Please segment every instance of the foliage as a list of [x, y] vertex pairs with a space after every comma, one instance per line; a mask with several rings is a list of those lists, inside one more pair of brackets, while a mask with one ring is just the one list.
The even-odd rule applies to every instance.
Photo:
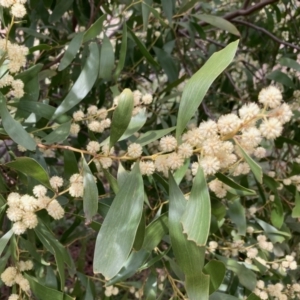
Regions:
[[299, 5], [297, 1], [209, 1], [141, 0], [137, 1], [23, 0], [0, 0], [1, 37], [0, 42], [0, 149], [1, 153], [0, 176], [0, 279], [1, 299], [237, 299], [300, 299], [300, 286], [298, 282], [300, 195], [299, 114], [300, 88], [299, 75], [300, 69], [299, 42]]

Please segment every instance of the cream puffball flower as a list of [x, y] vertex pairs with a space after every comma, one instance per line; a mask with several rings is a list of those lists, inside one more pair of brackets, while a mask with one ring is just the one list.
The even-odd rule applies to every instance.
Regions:
[[271, 85], [271, 86], [262, 89], [259, 94], [258, 97], [259, 102], [263, 104], [265, 106], [269, 108], [274, 108], [278, 107], [281, 103], [282, 99], [282, 95], [280, 90], [276, 87]]

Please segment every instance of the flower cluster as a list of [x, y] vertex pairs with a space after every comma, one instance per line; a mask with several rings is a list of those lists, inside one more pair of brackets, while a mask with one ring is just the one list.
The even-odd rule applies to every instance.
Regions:
[[16, 98], [20, 98], [24, 96], [24, 83], [20, 79], [16, 79], [10, 74], [14, 74], [20, 71], [22, 67], [24, 67], [26, 63], [26, 56], [28, 53], [28, 48], [24, 46], [16, 44], [11, 43], [11, 42], [4, 39], [0, 39], [0, 50], [1, 56], [5, 55], [4, 56], [6, 60], [4, 61], [3, 65], [8, 71], [5, 75], [0, 78], [0, 88], [10, 87], [10, 92], [9, 90], [8, 96], [12, 96]]
[[[33, 269], [33, 263], [30, 259], [26, 261], [20, 261], [16, 267], [11, 266], [5, 269], [1, 275], [1, 279], [5, 285], [10, 287], [16, 284], [18, 284], [21, 290], [28, 294], [30, 293], [30, 288], [29, 281], [23, 276], [21, 272], [28, 271]], [[19, 299], [17, 294], [12, 294], [9, 299]]]
[[278, 282], [274, 284], [270, 283], [266, 285], [264, 281], [260, 280], [258, 280], [254, 292], [259, 298], [263, 300], [270, 299], [269, 297], [272, 297], [272, 299], [277, 300], [299, 299], [300, 295], [300, 284], [296, 283], [284, 285], [284, 284]]
[[[28, 229], [32, 229], [36, 227], [38, 223], [36, 212], [42, 209], [46, 209], [49, 215], [56, 219], [62, 218], [64, 214], [64, 210], [56, 199], [52, 199], [46, 195], [47, 190], [43, 185], [38, 185], [33, 188], [33, 196], [26, 194], [21, 196], [19, 193], [13, 192], [9, 194], [7, 200], [8, 208], [6, 212], [8, 219], [14, 222], [12, 229], [15, 234], [19, 235], [24, 233]], [[51, 178], [51, 183], [54, 189], [62, 186], [62, 179], [56, 176]]]
[[0, 6], [7, 8], [11, 9], [10, 10], [11, 15], [15, 17], [16, 18], [23, 18], [26, 14], [26, 9], [24, 5], [27, 1], [28, 0], [0, 0]]

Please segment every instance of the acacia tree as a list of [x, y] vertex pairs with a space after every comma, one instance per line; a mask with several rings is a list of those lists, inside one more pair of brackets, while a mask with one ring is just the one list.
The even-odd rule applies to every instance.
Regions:
[[32, 0], [0, 0], [1, 35], [0, 46], [0, 101], [1, 129], [0, 219], [1, 225], [0, 249], [1, 299], [249, 299], [298, 299], [300, 292], [297, 275], [299, 250], [300, 182], [298, 118], [299, 114], [299, 11], [297, 1], [212, 1], [208, 2], [163, 0], [128, 1]]

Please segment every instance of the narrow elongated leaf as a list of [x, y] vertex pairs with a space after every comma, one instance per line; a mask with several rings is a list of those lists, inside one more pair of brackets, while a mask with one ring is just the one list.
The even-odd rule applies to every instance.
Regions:
[[69, 136], [71, 124], [71, 121], [70, 121], [61, 125], [54, 130], [49, 134], [43, 138], [44, 143], [49, 145], [51, 144], [63, 142]]
[[36, 148], [36, 143], [32, 137], [26, 131], [21, 124], [14, 119], [13, 119], [8, 110], [6, 104], [6, 100], [2, 93], [0, 93], [0, 115], [2, 119], [2, 125], [4, 129], [9, 136], [13, 141], [29, 150], [34, 151]]
[[141, 109], [139, 113], [131, 118], [130, 122], [126, 130], [120, 138], [119, 141], [125, 140], [126, 139], [131, 136], [143, 127], [143, 126], [146, 122], [147, 118], [147, 113], [146, 109]]
[[181, 220], [183, 225], [184, 233], [186, 233], [188, 240], [194, 241], [197, 245], [201, 246], [205, 246], [207, 241], [208, 236], [210, 227], [211, 207], [210, 202], [210, 198], [207, 185], [205, 176], [203, 171], [201, 167], [199, 167], [193, 183], [193, 185], [189, 199], [187, 202], [186, 208]]
[[115, 145], [115, 143], [119, 140], [126, 130], [127, 129], [131, 119], [133, 107], [134, 107], [133, 96], [132, 92], [128, 89], [124, 89], [124, 90], [119, 97], [118, 105], [113, 114], [111, 126], [110, 144], [110, 148]]
[[299, 72], [300, 72], [300, 64], [296, 61], [287, 57], [283, 57], [279, 59], [279, 63], [283, 66], [285, 66], [293, 69]]
[[21, 27], [17, 29], [24, 32], [27, 34], [37, 38], [41, 40], [50, 40], [51, 42], [55, 42], [52, 38], [48, 36], [41, 33], [37, 32], [37, 30], [30, 28], [25, 27]]
[[197, 0], [192, 0], [188, 1], [185, 1], [181, 6], [177, 12], [177, 14], [182, 14], [189, 10], [195, 6], [195, 4], [199, 3], [199, 1]]
[[150, 64], [155, 67], [159, 67], [158, 66], [157, 62], [156, 62], [148, 51], [146, 47], [145, 46], [133, 32], [133, 31], [128, 28], [130, 35], [134, 41], [137, 45], [139, 49], [143, 55]]
[[20, 79], [26, 84], [36, 77], [37, 77], [38, 73], [42, 70], [43, 66], [43, 64], [37, 64], [27, 69], [23, 72], [17, 75], [16, 74], [16, 79]]
[[72, 108], [80, 102], [88, 93], [92, 88], [98, 76], [99, 66], [99, 52], [98, 47], [96, 43], [91, 43], [89, 46], [89, 54], [87, 58], [84, 66], [78, 78], [68, 94], [63, 101], [57, 108], [52, 118], [54, 119], [66, 112]]
[[296, 188], [295, 193], [295, 205], [292, 211], [292, 217], [295, 218], [300, 218], [300, 198], [299, 193]]
[[97, 213], [98, 207], [98, 191], [96, 183], [93, 175], [90, 170], [90, 169], [85, 160], [85, 159], [82, 160], [83, 164], [83, 181], [84, 185], [83, 202], [84, 211], [86, 219], [88, 223], [92, 221], [93, 216]]
[[255, 191], [244, 187], [240, 185], [227, 176], [221, 173], [217, 173], [215, 176], [221, 181], [232, 189], [228, 189], [229, 192], [235, 195], [245, 196], [256, 195], [256, 193]]
[[142, 10], [143, 26], [143, 30], [146, 31], [147, 31], [149, 18], [150, 10], [149, 11], [149, 6], [152, 6], [153, 0], [144, 0], [142, 3]]
[[205, 247], [198, 247], [194, 241], [189, 241], [183, 233], [181, 222], [181, 218], [186, 208], [186, 201], [181, 191], [177, 185], [171, 173], [169, 175], [169, 216], [169, 228], [172, 248], [177, 262], [179, 266], [185, 274], [185, 282], [188, 295], [191, 300], [204, 299], [202, 300], [208, 299], [209, 287], [209, 276], [203, 274], [202, 270], [204, 262], [205, 252]]
[[100, 57], [100, 61], [99, 78], [102, 78], [106, 80], [110, 80], [112, 75], [112, 71], [114, 67], [114, 61], [115, 59], [114, 54], [114, 50], [109, 39], [105, 34], [103, 40], [102, 44]]
[[168, 53], [162, 49], [160, 49], [156, 47], [154, 47], [154, 50], [156, 54], [158, 60], [163, 69], [167, 75], [170, 82], [173, 82], [178, 79], [179, 71], [178, 67], [175, 62], [173, 56]]
[[119, 60], [115, 71], [114, 78], [115, 82], [117, 80], [120, 74], [123, 69], [125, 62], [127, 50], [127, 27], [126, 23], [124, 23], [122, 33], [122, 39], [120, 52], [119, 56]]
[[85, 43], [90, 40], [97, 37], [101, 32], [102, 30], [104, 20], [106, 20], [106, 15], [102, 15], [102, 16], [98, 18], [84, 34], [83, 43]]
[[174, 4], [173, 0], [161, 0], [164, 13], [166, 16], [169, 22], [169, 24], [172, 24], [173, 10], [174, 6], [173, 8], [173, 2]]
[[52, 13], [49, 18], [49, 22], [52, 23], [58, 21], [63, 15], [72, 5], [74, 0], [62, 0], [55, 2], [57, 3]]
[[77, 159], [76, 161], [76, 157], [73, 151], [64, 150], [64, 174], [65, 178], [69, 179], [73, 174], [78, 173], [79, 173]]
[[47, 173], [41, 165], [35, 160], [31, 158], [27, 157], [19, 157], [14, 161], [12, 161], [4, 165], [12, 169], [16, 170], [29, 176], [32, 177], [47, 187], [51, 189], [51, 186], [49, 182], [49, 178]]
[[240, 299], [234, 296], [219, 292], [216, 292], [212, 294], [209, 298], [209, 300], [238, 300]]
[[291, 78], [286, 74], [279, 70], [274, 70], [265, 77], [271, 80], [275, 80], [274, 81], [282, 84], [288, 87], [292, 88], [296, 87], [295, 86]]
[[145, 233], [145, 216], [146, 215], [142, 214], [142, 217], [139, 224], [135, 238], [133, 246], [133, 248], [135, 251], [139, 251], [142, 247], [144, 241]]
[[150, 143], [157, 140], [171, 132], [175, 130], [177, 128], [175, 127], [170, 127], [170, 128], [158, 130], [148, 131], [148, 132], [141, 135], [141, 136], [134, 142], [139, 144], [142, 146], [148, 145]]
[[0, 238], [0, 257], [2, 253], [10, 239], [13, 234], [12, 228], [11, 230], [10, 230]]
[[235, 260], [226, 258], [222, 256], [218, 255], [216, 255], [220, 261], [221, 260], [224, 263], [227, 269], [233, 271], [238, 277], [241, 284], [251, 291], [255, 289], [256, 283], [257, 282], [255, 273], [248, 269], [242, 264], [239, 263]]
[[246, 221], [245, 210], [244, 206], [240, 203], [240, 199], [236, 199], [228, 204], [229, 208], [228, 213], [230, 218], [232, 222], [236, 224], [238, 230], [238, 234], [244, 236], [245, 236], [246, 232], [247, 225]]
[[204, 97], [210, 86], [213, 82], [224, 70], [232, 61], [236, 52], [238, 44], [238, 40], [231, 43], [226, 47], [222, 50], [215, 53], [211, 56], [201, 69], [194, 74], [185, 86], [180, 104], [178, 115], [178, 120], [176, 132], [176, 137], [179, 142], [180, 136], [184, 130], [187, 124], [194, 114]]
[[23, 274], [28, 281], [29, 281], [30, 287], [35, 296], [39, 298], [39, 299], [48, 300], [54, 300], [52, 299], [59, 300], [73, 300], [77, 299], [66, 294], [55, 289], [50, 288], [37, 282], [34, 278], [29, 275], [25, 273]]
[[256, 179], [259, 183], [262, 183], [262, 178], [263, 174], [261, 166], [256, 163], [244, 150], [243, 148], [238, 145], [237, 146], [239, 150], [240, 150], [241, 154], [246, 162], [247, 162]]
[[30, 101], [23, 100], [18, 102], [18, 109], [21, 110], [27, 111], [28, 112], [32, 112], [36, 114], [36, 115], [47, 119], [50, 120], [55, 111], [55, 108], [52, 106], [43, 103]]
[[115, 198], [97, 236], [94, 258], [93, 268], [95, 273], [101, 273], [106, 277], [111, 278], [117, 274], [127, 259], [134, 242], [135, 237], [141, 218], [144, 199], [144, 190], [142, 177], [139, 170], [139, 165], [137, 162], [136, 164]]
[[239, 37], [240, 35], [240, 33], [236, 27], [232, 23], [221, 17], [217, 16], [204, 14], [199, 14], [201, 15], [193, 15], [197, 18], [209, 24], [233, 34]]
[[271, 225], [267, 223], [262, 220], [255, 218], [256, 222], [261, 226], [264, 231], [264, 234], [270, 239], [272, 243], [282, 243], [286, 238], [290, 238], [290, 234], [287, 233], [282, 231], [277, 230], [276, 228]]
[[210, 276], [210, 281], [209, 292], [211, 295], [214, 291], [218, 290], [219, 286], [222, 284], [225, 274], [226, 270], [225, 266], [222, 262], [215, 260], [211, 260], [205, 265], [203, 270], [205, 274], [211, 275]]
[[76, 56], [77, 53], [81, 46], [83, 41], [83, 37], [84, 33], [83, 32], [79, 32], [78, 34], [77, 32], [69, 44], [67, 49], [64, 54], [59, 65], [58, 70], [61, 71], [63, 70], [70, 65], [70, 64]]

